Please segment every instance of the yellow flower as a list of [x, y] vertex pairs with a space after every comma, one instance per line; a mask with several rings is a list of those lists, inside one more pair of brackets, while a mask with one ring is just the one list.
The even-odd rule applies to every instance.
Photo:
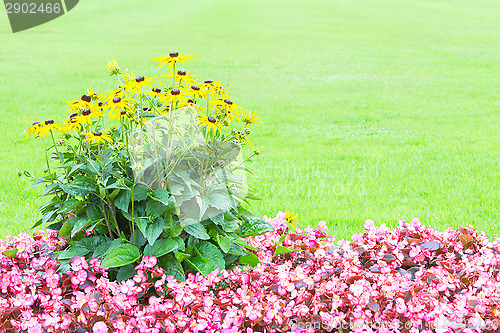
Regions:
[[197, 110], [206, 110], [206, 108], [198, 106], [195, 101], [191, 100], [193, 99], [187, 99], [189, 100], [178, 102], [180, 103], [176, 106], [179, 108], [181, 108], [191, 106], [195, 108]]
[[110, 76], [116, 75], [120, 73], [120, 68], [116, 61], [114, 60], [109, 60], [106, 66], [109, 72], [110, 72]]
[[25, 118], [25, 122], [30, 126], [26, 129], [26, 138], [27, 138], [31, 135], [33, 135], [33, 137], [37, 137], [39, 133], [39, 131], [42, 126], [38, 121], [31, 124], [28, 123], [26, 119]]
[[196, 99], [200, 99], [205, 97], [208, 93], [208, 91], [199, 87], [198, 85], [191, 85], [191, 87], [186, 89], [186, 93], [191, 95], [192, 96]]
[[92, 99], [91, 96], [85, 94], [85, 95], [82, 96], [80, 100], [75, 101], [67, 102], [68, 106], [66, 111], [67, 114], [76, 112], [87, 109], [94, 110], [98, 109], [99, 107], [98, 105], [91, 103]]
[[291, 212], [287, 210], [285, 213], [285, 220], [290, 223], [294, 222], [298, 217], [298, 214], [294, 214], [294, 212]]
[[77, 114], [72, 114], [69, 119], [66, 120], [62, 125], [62, 132], [65, 133], [74, 129], [77, 131], [80, 131], [82, 126], [81, 122], [80, 121], [82, 116], [78, 116]]
[[91, 133], [83, 133], [83, 135], [87, 136], [86, 140], [88, 140], [90, 142], [94, 142], [98, 144], [108, 142], [113, 142], [112, 138], [105, 132], [95, 131], [97, 132]]
[[131, 92], [132, 93], [136, 93], [141, 94], [143, 90], [145, 87], [149, 87], [153, 89], [155, 89], [154, 84], [158, 84], [162, 83], [157, 80], [156, 79], [155, 81], [156, 77], [150, 77], [146, 78], [143, 76], [139, 76], [134, 79], [128, 82], [123, 86], [126, 90]]
[[43, 123], [42, 127], [38, 130], [38, 134], [42, 137], [47, 134], [52, 132], [55, 130], [61, 131], [61, 125], [57, 124], [52, 120], [48, 120]]
[[242, 109], [239, 105], [234, 103], [231, 100], [227, 99], [223, 100], [221, 99], [217, 99], [219, 100], [214, 100], [210, 102], [210, 105], [218, 107], [219, 109], [224, 111], [225, 115], [225, 117], [229, 122], [231, 124], [233, 123], [235, 118], [239, 119], [236, 115], [237, 112]]
[[127, 110], [123, 110], [117, 109], [115, 111], [110, 113], [108, 116], [111, 119], [118, 119], [122, 118], [127, 117], [129, 116]]
[[189, 98], [185, 95], [185, 90], [183, 89], [171, 89], [164, 95], [159, 95], [158, 98], [164, 103], [173, 103], [174, 107], [177, 102], [181, 101], [185, 101]]
[[170, 70], [175, 64], [176, 63], [186, 63], [186, 60], [194, 58], [195, 59], [197, 58], [193, 56], [188, 56], [181, 54], [177, 52], [172, 52], [167, 56], [163, 56], [158, 58], [154, 58], [154, 62], [159, 66], [157, 67], [162, 68], [163, 66], [168, 64], [168, 65], [167, 69]]
[[[190, 86], [198, 84], [195, 79], [196, 75], [189, 75], [189, 73], [183, 70], [180, 70], [176, 72], [175, 77], [175, 81], [180, 83], [179, 84], [179, 85], [184, 86]], [[173, 72], [172, 73], [163, 75], [161, 76], [173, 78]]]
[[131, 103], [135, 100], [132, 98], [122, 98], [117, 96], [112, 99], [108, 100], [104, 106], [104, 111], [111, 110], [118, 110], [131, 109]]
[[153, 87], [151, 91], [145, 91], [144, 94], [153, 96], [154, 97], [158, 97], [162, 90], [159, 88], [157, 88]]
[[246, 123], [246, 127], [248, 127], [250, 124], [261, 123], [260, 118], [256, 113], [252, 113], [251, 111], [243, 112], [243, 109], [240, 110], [241, 120]]
[[231, 99], [228, 93], [227, 92], [228, 87], [229, 89], [229, 85], [223, 83], [219, 80], [214, 81], [210, 80], [206, 80], [208, 81], [204, 81], [204, 86], [209, 93], [215, 98], [227, 99]]
[[213, 130], [215, 132], [219, 131], [222, 132], [222, 127], [219, 120], [212, 116], [207, 116], [200, 113], [199, 112], [199, 116], [197, 122], [201, 127], [206, 127], [209, 131]]

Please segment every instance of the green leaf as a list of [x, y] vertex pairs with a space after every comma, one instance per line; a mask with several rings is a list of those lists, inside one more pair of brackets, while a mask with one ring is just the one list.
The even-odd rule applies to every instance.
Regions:
[[90, 172], [94, 173], [100, 176], [101, 174], [101, 167], [100, 163], [94, 160], [90, 159], [88, 159], [86, 164], [87, 168]]
[[207, 198], [209, 205], [216, 208], [220, 210], [229, 210], [233, 208], [233, 204], [230, 198], [228, 193], [223, 194], [219, 193], [211, 193]]
[[116, 197], [114, 201], [115, 206], [119, 209], [125, 212], [128, 212], [129, 206], [131, 202], [131, 192], [128, 190], [120, 190], [119, 194]]
[[184, 281], [185, 279], [185, 275], [184, 270], [182, 266], [178, 260], [173, 256], [172, 255], [168, 255], [166, 256], [161, 258], [160, 261], [160, 265], [165, 271], [165, 275], [173, 275], [176, 279], [180, 281]]
[[58, 208], [58, 213], [63, 213], [68, 211], [69, 210], [73, 210], [81, 201], [77, 199], [73, 198], [71, 198], [67, 200], [64, 202], [63, 208], [62, 206], [59, 210]]
[[191, 259], [185, 259], [185, 261], [184, 261], [190, 269], [196, 272], [197, 271], [201, 272], [202, 274], [206, 276], [207, 275], [214, 270], [214, 266], [210, 260], [206, 258], [199, 256], [196, 257]]
[[19, 250], [14, 248], [14, 249], [7, 250], [2, 252], [3, 255], [11, 258], [16, 258], [16, 256], [18, 251]]
[[251, 236], [256, 236], [261, 235], [268, 232], [274, 231], [274, 226], [267, 222], [259, 218], [253, 217], [246, 219], [243, 223], [241, 227], [241, 236], [244, 238]]
[[248, 266], [254, 267], [261, 262], [257, 256], [253, 253], [249, 253], [248, 255], [242, 256], [239, 259], [239, 263], [243, 265]]
[[192, 256], [183, 252], [175, 252], [174, 254], [176, 259], [180, 262], [183, 263], [181, 262], [188, 258]]
[[108, 237], [102, 236], [94, 236], [92, 237], [87, 237], [82, 239], [74, 244], [75, 246], [85, 248], [91, 251], [95, 250], [97, 248], [102, 244], [103, 244], [107, 243], [110, 239]]
[[144, 255], [159, 258], [169, 253], [178, 249], [179, 249], [179, 245], [177, 241], [176, 240], [172, 238], [167, 238], [169, 239], [160, 239], [155, 242], [152, 246], [147, 244], [144, 250]]
[[216, 236], [216, 240], [219, 246], [224, 253], [226, 253], [229, 251], [231, 242], [231, 239], [228, 237], [217, 234]]
[[[110, 248], [112, 246], [113, 242], [114, 241], [109, 240], [108, 241], [103, 243], [97, 247], [94, 251], [92, 255], [93, 258], [97, 258], [102, 259], [102, 258]], [[121, 242], [121, 240], [117, 240], [120, 242]]]
[[138, 201], [136, 202], [142, 201], [148, 198], [148, 195], [150, 191], [150, 189], [146, 187], [138, 185], [136, 185], [133, 189], [133, 195], [134, 201]]
[[71, 218], [65, 221], [61, 227], [59, 231], [59, 234], [61, 237], [70, 238], [70, 236], [71, 232], [78, 221], [82, 220], [87, 221], [87, 217], [80, 215]]
[[244, 256], [248, 254], [249, 253], [238, 245], [232, 242], [229, 249], [228, 253], [231, 254], [238, 256]]
[[201, 223], [196, 223], [185, 226], [184, 229], [187, 233], [199, 239], [206, 240], [210, 239], [210, 237]]
[[73, 181], [67, 184], [61, 184], [59, 185], [64, 192], [70, 195], [77, 197], [84, 197], [93, 192], [97, 192], [98, 188], [94, 180], [91, 178], [84, 176], [77, 176]]
[[243, 247], [251, 250], [255, 250], [256, 251], [261, 249], [259, 248], [249, 244], [244, 238], [239, 237], [235, 237], [232, 241], [239, 245]]
[[71, 231], [71, 238], [72, 238], [80, 231], [91, 223], [91, 221], [90, 219], [82, 218], [75, 223]]
[[135, 270], [134, 269], [134, 265], [130, 264], [120, 268], [116, 277], [116, 280], [121, 281], [127, 280], [132, 278], [134, 275]]
[[217, 225], [222, 225], [224, 221], [224, 215], [222, 214], [218, 214], [218, 215], [211, 217], [210, 216], [210, 220], [214, 222]]
[[296, 251], [301, 251], [301, 249], [298, 249], [288, 248], [284, 246], [280, 245], [279, 245], [275, 247], [277, 248], [276, 249], [274, 254], [273, 257], [284, 254], [289, 253]]
[[44, 190], [40, 196], [41, 197], [42, 197], [48, 194], [53, 194], [52, 190], [53, 191], [55, 192], [55, 189], [59, 188], [61, 184], [57, 183], [51, 183], [46, 186]]
[[155, 189], [155, 190], [151, 192], [150, 197], [155, 200], [161, 203], [165, 206], [170, 208], [174, 208], [175, 206], [175, 202], [174, 198], [170, 194], [168, 190], [162, 189]]
[[127, 265], [132, 263], [140, 259], [141, 255], [139, 250], [134, 244], [124, 243], [126, 244], [121, 244], [109, 250], [102, 262], [101, 265], [102, 268], [108, 268], [119, 267]]
[[164, 222], [163, 218], [157, 218], [154, 222], [150, 223], [147, 218], [138, 218], [134, 220], [139, 228], [148, 241], [149, 245], [153, 245], [156, 240], [161, 234], [164, 226]]
[[41, 178], [39, 178], [32, 182], [30, 186], [29, 186], [22, 191], [24, 191], [28, 190], [37, 186], [44, 183], [49, 182], [48, 180]]
[[236, 220], [230, 220], [224, 219], [221, 225], [222, 225], [222, 229], [226, 232], [232, 232], [238, 230], [240, 227]]
[[219, 249], [215, 245], [210, 242], [206, 241], [202, 241], [196, 245], [196, 248], [199, 252], [201, 256], [209, 260], [213, 264], [214, 268], [219, 268], [219, 272], [225, 269], [225, 263], [223, 255]]
[[63, 251], [59, 254], [58, 259], [68, 259], [73, 257], [74, 256], [83, 256], [89, 253], [90, 251], [89, 249], [81, 247], [75, 246], [71, 246], [71, 247]]

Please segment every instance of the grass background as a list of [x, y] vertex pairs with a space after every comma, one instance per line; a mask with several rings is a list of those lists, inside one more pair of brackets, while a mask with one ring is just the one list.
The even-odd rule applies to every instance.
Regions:
[[253, 204], [256, 215], [274, 215], [279, 210], [294, 210], [300, 214], [299, 225], [315, 224], [324, 218], [332, 234], [341, 239], [361, 230], [365, 219], [393, 224], [401, 218], [420, 217], [423, 223], [443, 228], [471, 223], [494, 237], [500, 234], [499, 119], [500, 73], [500, 2], [493, 0], [256, 0], [249, 1], [195, 0], [182, 1], [158, 0], [140, 1], [86, 0], [58, 20], [12, 35], [6, 13], [0, 15], [0, 238], [26, 230], [38, 217], [34, 210], [42, 201], [37, 198], [38, 191], [22, 191], [31, 181], [17, 176], [17, 170], [29, 170], [40, 176], [44, 166], [42, 142], [24, 139], [24, 115], [30, 121], [52, 119], [63, 121], [65, 101], [79, 98], [90, 85], [97, 93], [115, 86], [107, 74], [105, 63], [111, 58], [138, 75], [159, 75], [151, 58], [174, 51], [198, 56], [186, 67], [204, 79], [216, 78], [231, 83], [233, 100], [262, 115], [263, 124], [255, 129], [253, 139], [263, 151], [251, 166], [260, 175], [249, 180], [263, 200]]

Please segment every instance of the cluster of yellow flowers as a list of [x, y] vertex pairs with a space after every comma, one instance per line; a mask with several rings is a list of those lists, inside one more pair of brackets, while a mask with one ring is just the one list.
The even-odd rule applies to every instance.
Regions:
[[[170, 85], [163, 89], [158, 87], [162, 84], [157, 77], [135, 76], [129, 73], [122, 73], [118, 64], [114, 61], [108, 62], [107, 67], [111, 76], [116, 76], [120, 83], [119, 88], [100, 94], [95, 94], [91, 88], [79, 100], [68, 102], [67, 111], [69, 117], [63, 123], [56, 123], [52, 120], [32, 123], [26, 130], [27, 136], [42, 137], [49, 134], [54, 141], [54, 132], [68, 133], [73, 132], [82, 140], [99, 144], [112, 143], [113, 139], [109, 132], [104, 129], [107, 121], [112, 122], [119, 122], [123, 132], [123, 126], [128, 127], [132, 124], [141, 124], [151, 117], [166, 115], [173, 110], [191, 106], [197, 110], [198, 115], [197, 124], [208, 132], [215, 135], [230, 136], [233, 142], [240, 145], [246, 142], [251, 143], [249, 136], [251, 132], [249, 125], [261, 122], [259, 117], [254, 113], [246, 110], [232, 101], [227, 91], [228, 85], [218, 81], [198, 81], [196, 76], [184, 70], [176, 70], [176, 65], [186, 63], [186, 60], [196, 58], [173, 52], [168, 55], [153, 59], [160, 69], [165, 65], [170, 72], [162, 76], [172, 80]], [[238, 131], [230, 127], [236, 120], [244, 123], [243, 127]]]

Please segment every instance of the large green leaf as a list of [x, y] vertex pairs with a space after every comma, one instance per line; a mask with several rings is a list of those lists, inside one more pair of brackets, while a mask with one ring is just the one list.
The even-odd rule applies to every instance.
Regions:
[[128, 212], [129, 206], [131, 202], [131, 192], [128, 190], [120, 190], [119, 194], [115, 197], [114, 203], [117, 208], [125, 212]]
[[97, 192], [98, 188], [95, 182], [92, 178], [84, 176], [77, 176], [74, 180], [67, 184], [59, 184], [60, 187], [64, 192], [76, 197], [84, 197], [93, 192]]
[[217, 234], [216, 236], [216, 240], [219, 246], [224, 253], [226, 253], [229, 251], [231, 242], [231, 239], [228, 237]]
[[224, 219], [221, 224], [222, 227], [225, 232], [232, 232], [238, 230], [240, 226], [237, 221], [238, 220], [234, 220]]
[[150, 189], [146, 187], [138, 185], [136, 185], [133, 189], [133, 193], [134, 201], [140, 201], [144, 200], [148, 198], [148, 194], [150, 191]]
[[164, 221], [161, 217], [149, 224], [149, 220], [145, 218], [137, 218], [135, 221], [137, 225], [141, 231], [148, 241], [149, 245], [153, 245], [156, 240], [161, 234], [163, 230], [164, 225]]
[[206, 241], [202, 241], [196, 245], [196, 249], [197, 249], [201, 256], [209, 260], [213, 263], [214, 268], [219, 268], [219, 272], [225, 269], [225, 264], [224, 257], [221, 251], [215, 245], [210, 242]]
[[87, 237], [80, 240], [74, 244], [75, 246], [85, 248], [89, 250], [90, 251], [88, 252], [93, 251], [97, 248], [102, 244], [106, 243], [110, 240], [108, 237], [102, 236], [94, 236], [92, 237]]
[[172, 238], [167, 238], [169, 239], [160, 239], [156, 241], [155, 241], [153, 245], [146, 245], [145, 249], [144, 250], [144, 255], [149, 256], [153, 256], [158, 258], [169, 253], [178, 249], [179, 249], [179, 245], [177, 241], [176, 240]]
[[71, 247], [63, 251], [59, 254], [58, 259], [68, 259], [73, 257], [74, 256], [83, 256], [89, 253], [90, 251], [89, 249], [82, 247], [75, 246], [71, 246]]
[[257, 256], [258, 255], [252, 254], [254, 253], [249, 253], [248, 255], [242, 256], [239, 259], [239, 263], [243, 265], [250, 266], [254, 267], [255, 266], [261, 262]]
[[184, 229], [187, 233], [199, 239], [206, 240], [210, 239], [210, 237], [201, 223], [196, 223], [185, 226]]
[[177, 280], [184, 281], [185, 279], [185, 275], [184, 270], [182, 266], [178, 260], [173, 256], [172, 255], [168, 255], [163, 257], [160, 259], [160, 265], [165, 271], [165, 275], [173, 275]]
[[214, 266], [210, 260], [206, 258], [199, 256], [196, 257], [191, 259], [185, 259], [184, 263], [185, 262], [189, 268], [195, 272], [198, 271], [202, 273], [203, 275], [207, 275], [214, 270]]
[[274, 231], [274, 226], [271, 224], [259, 218], [253, 217], [245, 219], [241, 227], [241, 236], [244, 238], [251, 236], [256, 236], [261, 235], [268, 232]]
[[155, 190], [151, 192], [150, 197], [155, 200], [161, 203], [165, 206], [172, 209], [175, 207], [175, 202], [174, 198], [170, 194], [168, 190], [164, 189], [155, 189]]
[[128, 243], [124, 243], [110, 249], [103, 260], [101, 264], [101, 268], [108, 268], [119, 267], [127, 265], [132, 263], [140, 259], [141, 255], [140, 251], [135, 245]]

